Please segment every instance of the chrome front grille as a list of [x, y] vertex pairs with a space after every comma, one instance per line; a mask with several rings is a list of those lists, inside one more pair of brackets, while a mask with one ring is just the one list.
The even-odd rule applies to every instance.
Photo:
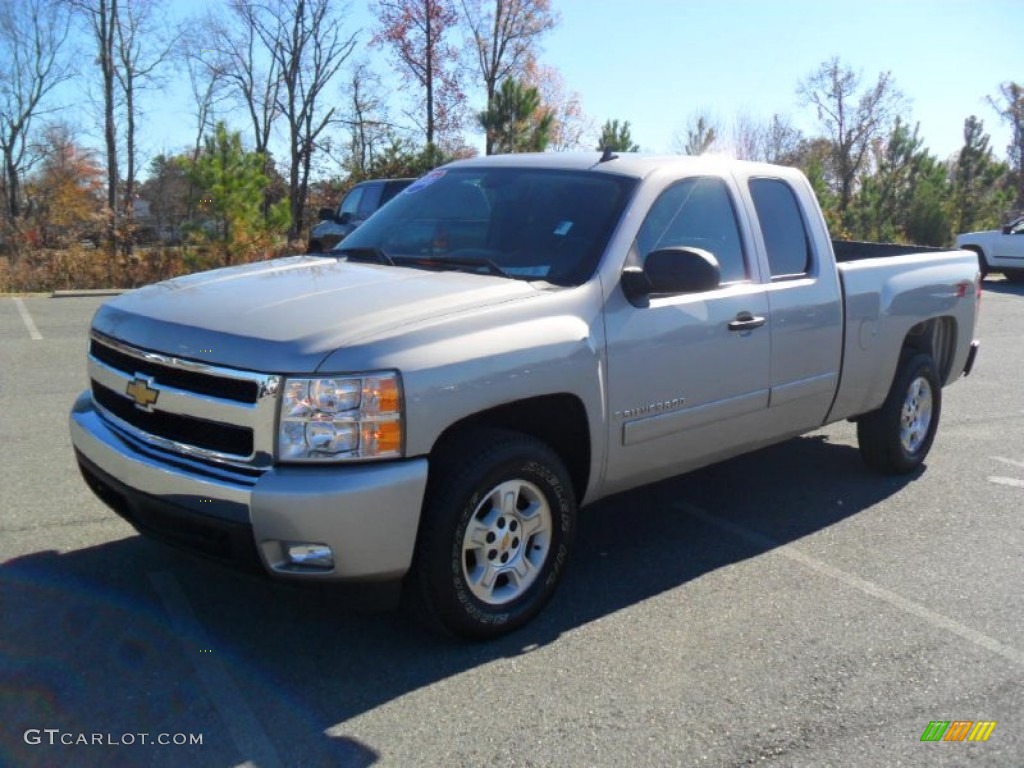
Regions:
[[93, 331], [91, 339], [88, 366], [94, 403], [108, 422], [146, 446], [221, 465], [232, 465], [249, 469], [268, 467], [272, 461], [276, 403], [281, 377], [219, 367], [136, 348]]

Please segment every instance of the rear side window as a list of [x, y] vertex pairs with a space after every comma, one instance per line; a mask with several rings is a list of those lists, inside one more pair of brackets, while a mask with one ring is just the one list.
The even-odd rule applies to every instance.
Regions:
[[722, 283], [742, 281], [748, 278], [736, 217], [728, 190], [721, 179], [706, 177], [684, 179], [665, 190], [651, 208], [639, 232], [635, 243], [638, 254], [644, 259], [651, 252], [662, 248], [682, 247], [703, 249], [713, 254], [719, 264]]
[[788, 184], [779, 179], [753, 179], [748, 183], [764, 240], [772, 278], [781, 278], [805, 275], [810, 271], [811, 263], [810, 239], [794, 193]]
[[413, 180], [409, 179], [407, 180], [391, 181], [386, 183], [380, 200], [380, 205], [382, 206], [411, 184]]

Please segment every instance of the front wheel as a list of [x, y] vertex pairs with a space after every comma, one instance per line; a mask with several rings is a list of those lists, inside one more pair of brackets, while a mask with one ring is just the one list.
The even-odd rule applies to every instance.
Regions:
[[888, 474], [904, 474], [912, 471], [922, 464], [930, 449], [938, 426], [941, 409], [941, 386], [931, 355], [920, 353], [902, 360], [889, 393], [881, 408], [860, 418], [858, 422], [858, 439], [862, 457], [868, 466]]
[[547, 445], [531, 437], [503, 431], [480, 431], [460, 441], [432, 461], [430, 481], [406, 595], [416, 613], [430, 626], [470, 640], [497, 636], [524, 625], [541, 610], [554, 592], [566, 564], [575, 534], [576, 504], [571, 481], [562, 461]]

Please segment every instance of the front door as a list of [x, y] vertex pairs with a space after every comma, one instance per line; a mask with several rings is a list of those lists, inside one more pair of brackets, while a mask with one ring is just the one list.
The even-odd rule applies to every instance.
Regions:
[[770, 323], [765, 286], [758, 281], [751, 252], [743, 247], [731, 192], [724, 181], [713, 176], [684, 179], [665, 190], [652, 207], [634, 242], [630, 260], [635, 264], [654, 249], [676, 246], [700, 248], [712, 253], [719, 263], [723, 282], [717, 289], [697, 294], [651, 297], [648, 306], [635, 307], [617, 290], [606, 305], [608, 363], [609, 447], [606, 489], [610, 491], [676, 474], [716, 460], [753, 440], [769, 401]]

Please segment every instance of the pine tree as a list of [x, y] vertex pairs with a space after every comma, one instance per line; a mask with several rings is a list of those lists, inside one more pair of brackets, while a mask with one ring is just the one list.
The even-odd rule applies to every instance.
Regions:
[[536, 88], [526, 86], [510, 77], [504, 81], [495, 96], [491, 109], [478, 113], [478, 121], [489, 137], [493, 137], [492, 147], [495, 154], [543, 151], [549, 142], [553, 121], [553, 114], [541, 104], [539, 93]]
[[603, 126], [597, 150], [602, 151], [606, 149], [623, 152], [639, 152], [639, 146], [632, 141], [629, 120], [620, 124], [619, 120], [607, 120]]
[[275, 234], [286, 229], [290, 223], [289, 202], [284, 200], [272, 206], [267, 217], [263, 214], [264, 192], [270, 181], [264, 172], [265, 158], [261, 153], [244, 151], [239, 132], [229, 133], [223, 122], [218, 122], [213, 136], [206, 136], [204, 149], [194, 167], [188, 167], [188, 173], [201, 192], [201, 209], [212, 226], [208, 229], [198, 228], [196, 234], [214, 243], [222, 256], [224, 264], [230, 265], [236, 255], [269, 245]]

